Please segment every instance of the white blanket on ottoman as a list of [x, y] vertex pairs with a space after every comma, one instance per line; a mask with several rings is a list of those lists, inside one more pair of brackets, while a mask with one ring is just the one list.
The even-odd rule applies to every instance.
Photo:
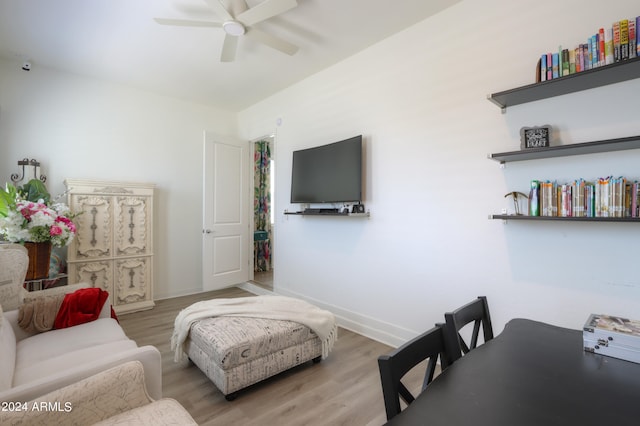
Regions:
[[330, 312], [319, 308], [302, 300], [281, 296], [254, 296], [250, 297], [215, 299], [197, 302], [182, 310], [177, 316], [174, 323], [174, 329], [171, 340], [171, 348], [174, 352], [174, 361], [179, 362], [184, 356], [183, 344], [188, 336], [192, 323], [205, 318], [220, 316], [227, 316], [250, 317], [292, 321], [306, 326], [316, 333], [322, 344], [322, 358], [327, 357], [337, 338], [337, 327], [334, 315]]

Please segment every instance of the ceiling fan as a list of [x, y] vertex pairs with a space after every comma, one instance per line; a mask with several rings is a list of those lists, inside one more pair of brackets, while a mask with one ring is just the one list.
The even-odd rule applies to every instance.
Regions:
[[154, 18], [157, 23], [164, 25], [199, 27], [210, 27], [221, 28], [226, 32], [220, 59], [223, 62], [232, 62], [235, 58], [239, 36], [245, 36], [279, 51], [291, 55], [297, 53], [298, 47], [280, 38], [257, 29], [253, 25], [271, 18], [297, 6], [297, 0], [266, 0], [253, 7], [249, 8], [245, 0], [230, 0], [227, 8], [222, 0], [204, 0], [208, 5], [223, 22], [218, 22], [176, 19]]

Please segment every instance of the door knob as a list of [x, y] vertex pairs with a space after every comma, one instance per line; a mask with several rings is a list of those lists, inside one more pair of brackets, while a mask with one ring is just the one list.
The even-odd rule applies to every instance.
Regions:
[[214, 232], [210, 229], [206, 229], [202, 231], [204, 232], [202, 233], [210, 234]]

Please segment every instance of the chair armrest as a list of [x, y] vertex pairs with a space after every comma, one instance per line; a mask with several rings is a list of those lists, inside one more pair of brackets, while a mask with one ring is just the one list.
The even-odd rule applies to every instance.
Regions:
[[30, 301], [36, 299], [40, 297], [57, 295], [62, 294], [66, 294], [74, 292], [79, 289], [86, 288], [91, 288], [92, 286], [87, 283], [78, 283], [64, 286], [54, 287], [46, 289], [27, 292], [24, 297], [24, 302]]
[[[92, 424], [130, 410], [148, 404], [153, 401], [146, 392], [144, 370], [142, 364], [138, 361], [131, 361], [99, 373], [25, 403], [27, 410], [15, 411], [0, 411], [0, 424], [15, 425], [21, 424], [38, 425], [65, 424]], [[46, 407], [46, 409], [33, 409], [34, 405], [38, 407]]]
[[148, 394], [155, 400], [162, 398], [162, 378], [161, 355], [157, 348], [153, 346], [145, 346], [111, 354], [107, 354], [103, 357], [79, 365], [73, 368], [50, 375], [37, 380], [14, 387], [0, 392], [0, 401], [28, 401], [39, 397], [43, 395], [82, 380], [93, 375], [129, 361], [140, 361], [143, 366]]
[[[84, 283], [76, 284], [29, 292], [25, 291], [24, 303], [31, 302], [41, 297], [72, 293], [80, 289], [87, 288], [91, 288], [90, 284]], [[18, 324], [18, 315], [19, 309], [5, 312], [5, 319], [10, 323], [13, 328], [16, 339], [18, 342], [26, 338], [37, 334], [37, 332], [28, 332], [22, 329]], [[107, 298], [99, 314], [98, 318], [111, 318], [111, 304]]]
[[[50, 296], [73, 293], [77, 290], [87, 288], [93, 288], [90, 284], [84, 282], [80, 283], [63, 286], [28, 292], [25, 293], [24, 302], [30, 301], [39, 298], [39, 297]], [[111, 318], [111, 304], [108, 298], [104, 304], [100, 313], [99, 318]]]

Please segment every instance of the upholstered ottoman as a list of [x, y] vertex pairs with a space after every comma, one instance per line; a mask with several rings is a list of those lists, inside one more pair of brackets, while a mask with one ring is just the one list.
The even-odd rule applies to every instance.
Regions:
[[306, 326], [292, 321], [258, 318], [221, 316], [194, 321], [184, 345], [184, 350], [192, 362], [199, 367], [225, 396], [227, 400], [234, 400], [237, 391], [293, 367], [309, 361], [320, 362], [322, 354], [322, 342], [314, 332]]
[[171, 348], [174, 352], [174, 361], [180, 362], [186, 354], [226, 396], [228, 400], [234, 399], [237, 391], [286, 370], [310, 360], [319, 360], [328, 356], [337, 338], [338, 330], [334, 315], [303, 300], [279, 295], [262, 295], [247, 297], [214, 299], [197, 302], [180, 311], [174, 322], [174, 329], [171, 339]]

